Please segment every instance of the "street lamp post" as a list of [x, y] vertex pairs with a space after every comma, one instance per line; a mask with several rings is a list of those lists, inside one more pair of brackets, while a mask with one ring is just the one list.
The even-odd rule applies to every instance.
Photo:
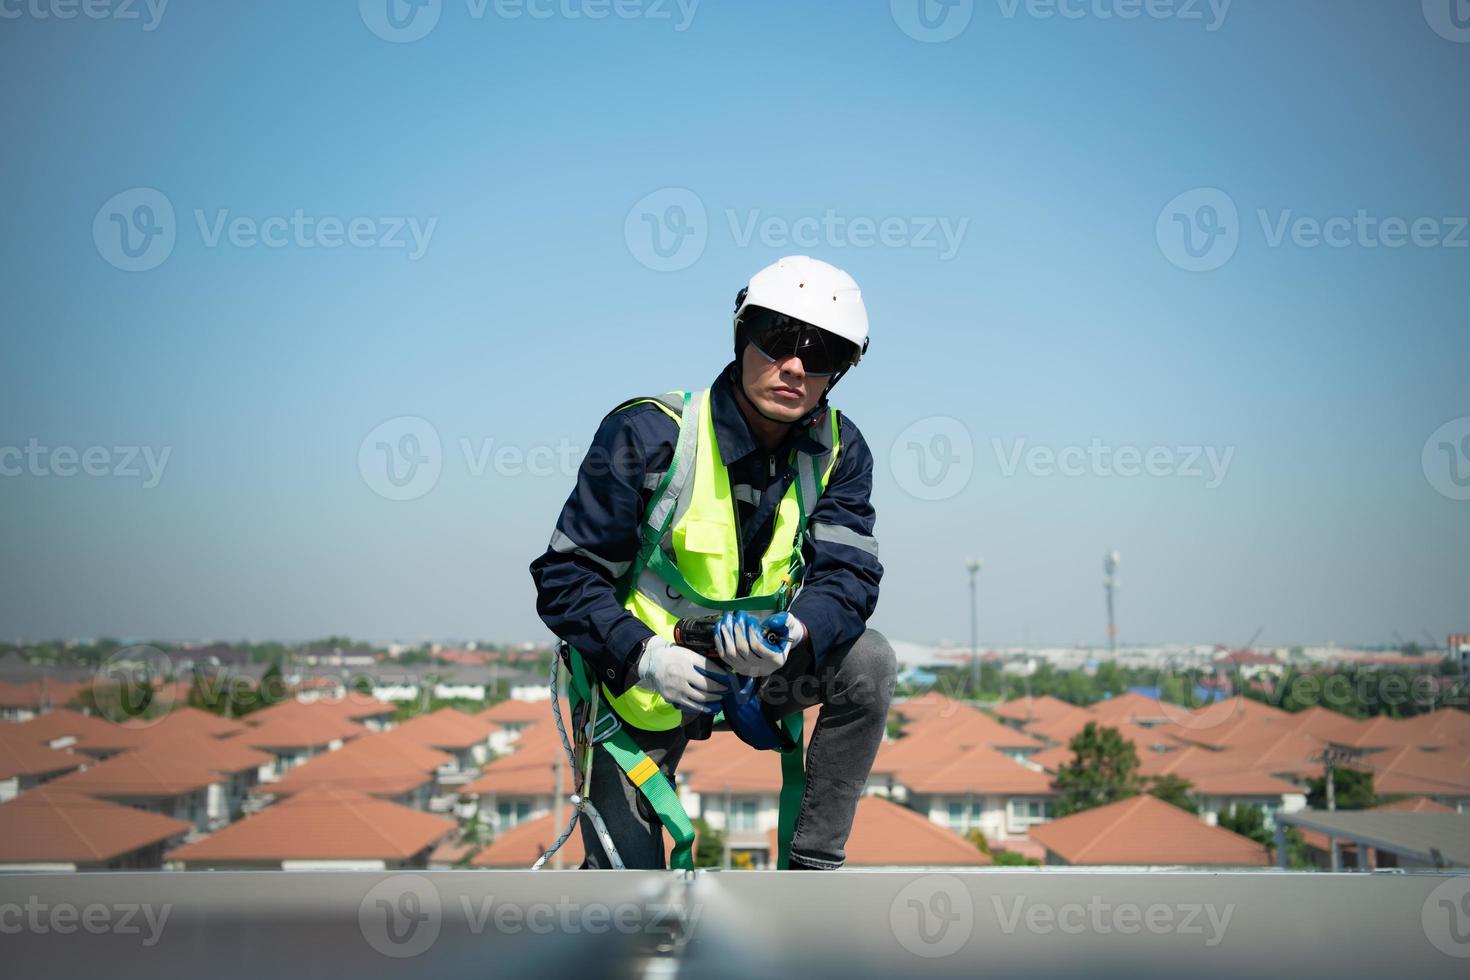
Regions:
[[971, 662], [972, 696], [978, 697], [980, 678], [978, 652], [977, 576], [984, 563], [979, 559], [971, 557], [966, 560], [965, 565], [969, 574], [970, 610], [970, 640]]

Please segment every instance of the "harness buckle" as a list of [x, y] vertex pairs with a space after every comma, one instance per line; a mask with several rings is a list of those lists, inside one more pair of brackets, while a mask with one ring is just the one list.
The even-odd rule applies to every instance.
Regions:
[[621, 720], [614, 711], [608, 710], [601, 713], [597, 719], [589, 726], [589, 733], [592, 744], [599, 744], [609, 739], [621, 729]]

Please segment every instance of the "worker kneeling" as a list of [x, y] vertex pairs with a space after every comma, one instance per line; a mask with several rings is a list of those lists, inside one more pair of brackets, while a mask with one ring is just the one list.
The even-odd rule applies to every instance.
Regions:
[[[882, 570], [873, 533], [872, 456], [856, 425], [827, 404], [827, 394], [868, 348], [868, 320], [859, 289], [847, 273], [807, 256], [789, 256], [758, 272], [735, 299], [734, 357], [708, 389], [631, 399], [604, 417], [545, 553], [531, 563], [541, 617], [562, 642], [578, 739], [579, 803], [594, 820], [581, 820], [587, 867], [665, 868], [664, 829], [674, 842], [671, 864], [690, 868], [693, 832], [671, 782], [689, 740], [709, 738], [718, 719], [754, 749], [780, 752], [782, 777], [777, 866], [825, 870], [841, 867], [856, 808], [883, 735], [896, 670], [888, 641], [865, 626], [876, 605]], [[802, 709], [821, 704], [803, 766]]]

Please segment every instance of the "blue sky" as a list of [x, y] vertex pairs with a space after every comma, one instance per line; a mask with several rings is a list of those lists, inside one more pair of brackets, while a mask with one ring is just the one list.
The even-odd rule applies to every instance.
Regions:
[[[1126, 20], [1127, 0], [1066, 3], [961, 2], [948, 16], [969, 19], [949, 41], [924, 40], [911, 4], [630, 0], [599, 20], [595, 0], [497, 6], [450, 0], [424, 8], [419, 40], [391, 40], [386, 3], [131, 6], [139, 17], [57, 19], [51, 0], [31, 0], [1, 23], [8, 234], [0, 237], [5, 323], [0, 339], [0, 636], [543, 638], [526, 565], [544, 546], [572, 479], [561, 460], [585, 445], [603, 412], [629, 395], [707, 384], [728, 356], [730, 300], [749, 274], [783, 254], [806, 251], [848, 269], [865, 289], [873, 348], [835, 394], [873, 446], [884, 586], [874, 625], [903, 640], [963, 639], [968, 626], [963, 558], [981, 555], [981, 636], [991, 643], [1103, 643], [1102, 555], [1121, 551], [1119, 614], [1122, 641], [1264, 642], [1375, 642], [1469, 629], [1470, 502], [1457, 478], [1470, 472], [1469, 125], [1455, 98], [1470, 85], [1470, 41], [1436, 5], [1257, 0], [1162, 4]], [[438, 477], [394, 489], [378, 447], [433, 432]], [[1152, 473], [1119, 474], [1117, 452], [1153, 455]], [[1337, 218], [1331, 246], [1312, 232]]]

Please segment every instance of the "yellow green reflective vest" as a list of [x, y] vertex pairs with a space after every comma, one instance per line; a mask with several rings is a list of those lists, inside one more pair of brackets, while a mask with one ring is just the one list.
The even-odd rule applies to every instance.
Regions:
[[[618, 594], [626, 609], [659, 635], [670, 639], [678, 619], [741, 608], [763, 616], [785, 609], [803, 577], [802, 544], [810, 514], [824, 491], [840, 451], [839, 416], [834, 408], [813, 431], [820, 450], [815, 453], [792, 450], [789, 459], [796, 476], [777, 507], [772, 535], [748, 595], [738, 598], [741, 562], [736, 506], [726, 468], [721, 460], [710, 407], [710, 391], [673, 393], [625, 402], [618, 410], [651, 401], [679, 423], [679, 433], [669, 469], [657, 480], [641, 526], [642, 543], [636, 560], [618, 582]], [[661, 697], [635, 685], [619, 696], [604, 687], [604, 696], [624, 721], [644, 730], [665, 731], [679, 726], [683, 713]]]

